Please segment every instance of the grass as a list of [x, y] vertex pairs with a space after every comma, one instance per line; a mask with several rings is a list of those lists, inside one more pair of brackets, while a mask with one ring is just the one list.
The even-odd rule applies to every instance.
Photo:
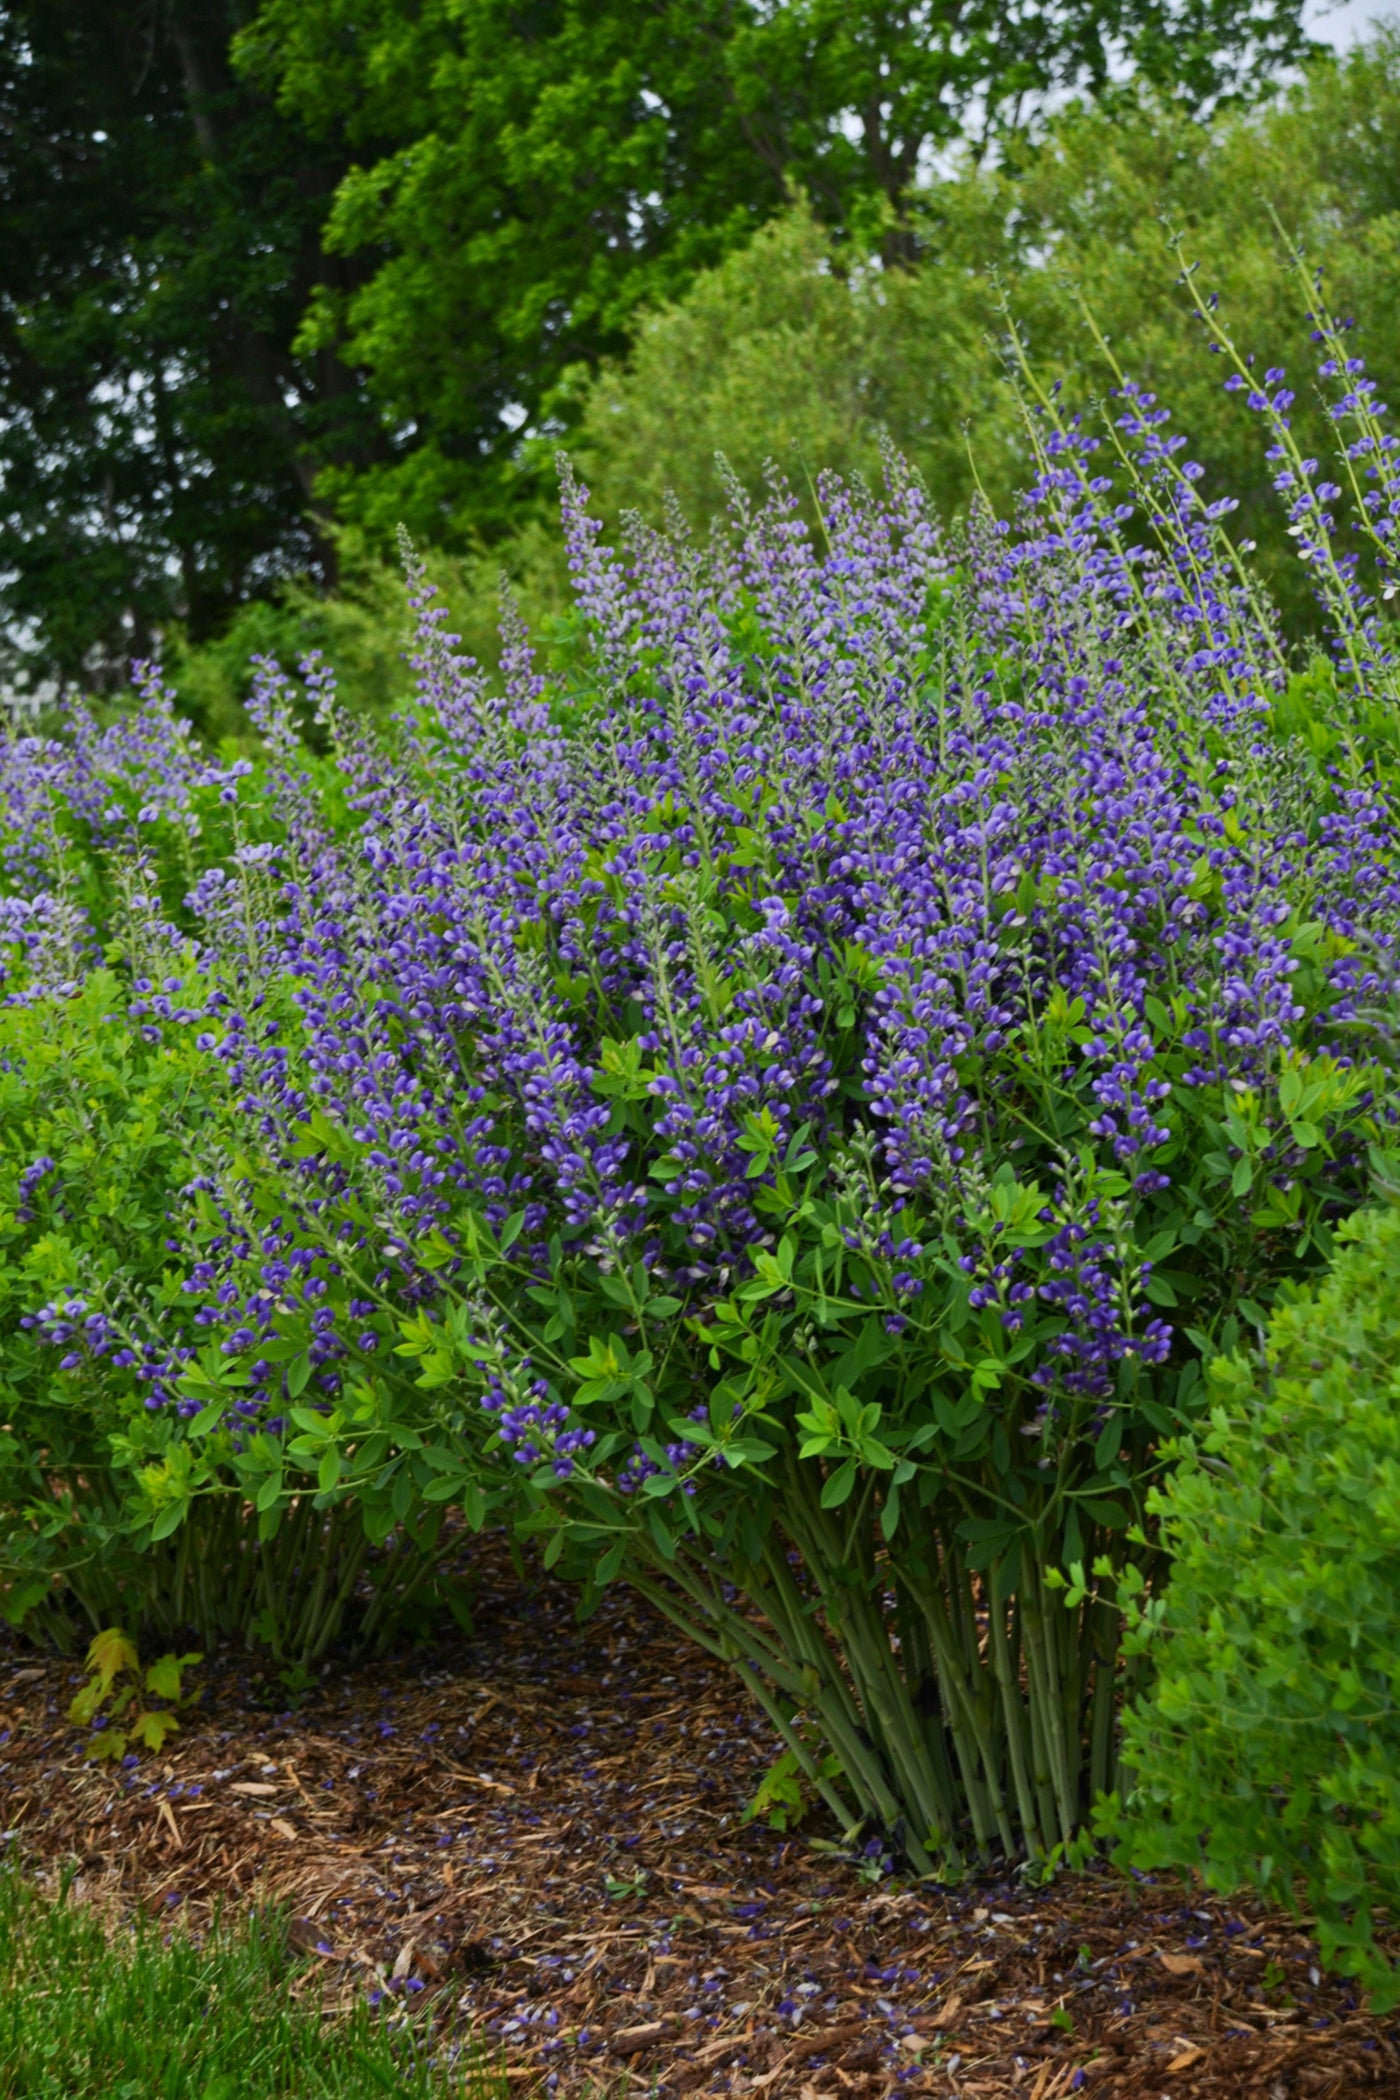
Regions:
[[476, 2067], [434, 2066], [405, 2025], [391, 2026], [364, 2003], [346, 2017], [326, 2018], [315, 2004], [299, 2002], [294, 1987], [307, 1965], [287, 1941], [284, 1920], [264, 1912], [213, 1930], [202, 1939], [143, 1920], [111, 1930], [63, 1890], [56, 1900], [37, 1894], [12, 1864], [0, 1863], [0, 2100], [283, 2100], [373, 2100], [387, 2092], [406, 2100], [498, 2100], [505, 2083]]

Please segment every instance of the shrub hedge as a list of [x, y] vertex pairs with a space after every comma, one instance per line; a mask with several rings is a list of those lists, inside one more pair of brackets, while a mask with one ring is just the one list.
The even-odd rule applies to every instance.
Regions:
[[1341, 1227], [1342, 1249], [1328, 1278], [1277, 1309], [1258, 1357], [1238, 1352], [1211, 1367], [1209, 1414], [1166, 1482], [1148, 1498], [1172, 1567], [1166, 1593], [1137, 1614], [1130, 1645], [1155, 1665], [1150, 1689], [1126, 1710], [1123, 1751], [1130, 1790], [1102, 1818], [1127, 1864], [1192, 1869], [1222, 1891], [1249, 1887], [1284, 1905], [1306, 1898], [1326, 1961], [1361, 1979], [1380, 2008], [1400, 2003], [1400, 1978], [1372, 1936], [1378, 1910], [1394, 1918], [1400, 1902], [1400, 1638], [1400, 1210], [1363, 1212]]

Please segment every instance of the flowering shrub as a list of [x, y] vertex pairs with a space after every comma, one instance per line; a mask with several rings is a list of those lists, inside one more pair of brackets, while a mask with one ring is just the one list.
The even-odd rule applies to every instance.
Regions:
[[[135, 1318], [146, 1328], [171, 1260], [166, 1213], [174, 1191], [192, 1174], [191, 1136], [222, 1094], [218, 1074], [192, 1045], [147, 1044], [125, 1016], [129, 990], [112, 972], [100, 968], [66, 996], [16, 1001], [0, 1009], [0, 1329], [4, 1339], [0, 1490], [6, 1528], [0, 1551], [5, 1616], [71, 1650], [80, 1642], [74, 1606], [93, 1635], [142, 1595], [178, 1610], [181, 1586], [165, 1555], [145, 1553], [154, 1509], [146, 1511], [145, 1539], [131, 1509], [140, 1464], [159, 1455], [149, 1445], [139, 1389], [126, 1372], [138, 1353], [117, 1339]], [[110, 1350], [115, 1376], [93, 1376], [92, 1349]], [[204, 1544], [202, 1526], [191, 1525], [189, 1545]]]
[[[196, 1037], [221, 1064], [242, 1134], [189, 1197], [190, 1265], [162, 1309], [145, 1406], [171, 1433], [167, 1523], [198, 1503], [204, 1467], [236, 1479], [271, 1537], [290, 1508], [357, 1512], [368, 1536], [431, 1566], [444, 1509], [515, 1522], [585, 1589], [623, 1578], [744, 1675], [802, 1776], [851, 1830], [923, 1868], [997, 1850], [1043, 1858], [1115, 1779], [1118, 1618], [1097, 1595], [1066, 1608], [1053, 1579], [1081, 1563], [1118, 1567], [1169, 1438], [1202, 1409], [1201, 1361], [1262, 1320], [1279, 1285], [1322, 1264], [1392, 1132], [1392, 1089], [1371, 1045], [1400, 897], [1395, 811], [1352, 730], [1328, 768], [1275, 722], [1288, 680], [1273, 621], [1154, 400], [1121, 378], [1113, 437], [1128, 502], [1094, 471], [1093, 443], [1045, 397], [1027, 421], [1039, 469], [1014, 528], [983, 517], [945, 541], [897, 459], [881, 499], [826, 477], [818, 549], [781, 485], [704, 547], [631, 523], [624, 559], [607, 552], [568, 473], [563, 498], [577, 609], [548, 676], [508, 612], [500, 692], [455, 653], [417, 573], [417, 697], [382, 744], [346, 720], [314, 664], [311, 698], [334, 754], [337, 821], [298, 754], [296, 695], [267, 667], [255, 700], [277, 837], [203, 873], [187, 895], [211, 989]], [[1340, 704], [1390, 690], [1383, 642], [1353, 565], [1334, 553], [1309, 463], [1303, 541], [1335, 623]], [[156, 1034], [173, 1023], [143, 991], [131, 1014]], [[1270, 392], [1260, 411], [1286, 447], [1286, 403]], [[1388, 501], [1390, 440], [1370, 459]]]
[[[193, 1038], [197, 1010], [168, 1004], [187, 1019], [162, 1031], [129, 1019], [130, 986], [99, 968], [69, 995], [0, 1006], [0, 1333], [4, 1340], [0, 1460], [0, 1606], [7, 1620], [69, 1653], [116, 1619], [164, 1637], [192, 1627], [204, 1638], [256, 1639], [282, 1660], [308, 1662], [348, 1627], [365, 1639], [393, 1631], [408, 1577], [426, 1574], [411, 1552], [404, 1570], [385, 1569], [355, 1508], [317, 1512], [304, 1497], [291, 1503], [274, 1532], [248, 1510], [251, 1454], [209, 1440], [191, 1449], [181, 1409], [147, 1405], [154, 1387], [178, 1374], [183, 1349], [170, 1343], [183, 1314], [181, 1194], [226, 1155], [232, 1106], [221, 1070]], [[361, 1624], [350, 1607], [356, 1583], [378, 1580]]]
[[1400, 1788], [1397, 1784], [1396, 1598], [1400, 1591], [1400, 1423], [1395, 1386], [1400, 1300], [1400, 1214], [1391, 1208], [1347, 1221], [1344, 1248], [1329, 1278], [1275, 1313], [1260, 1361], [1238, 1354], [1210, 1368], [1210, 1414], [1169, 1483], [1151, 1497], [1173, 1565], [1169, 1591], [1138, 1614], [1130, 1645], [1154, 1656], [1155, 1682], [1124, 1716], [1129, 1795], [1103, 1818], [1126, 1863], [1193, 1869], [1220, 1890], [1252, 1886], [1272, 1900], [1292, 1905], [1302, 1883], [1326, 1961], [1361, 1979], [1382, 2008], [1400, 1999], [1400, 1978], [1372, 1940], [1373, 1909], [1400, 1901]]
[[[273, 896], [269, 871], [286, 827], [251, 761], [211, 766], [175, 716], [157, 678], [142, 674], [140, 707], [105, 730], [78, 709], [62, 738], [13, 737], [0, 776], [0, 846], [9, 894], [0, 899], [0, 1396], [0, 1608], [8, 1620], [70, 1653], [115, 1620], [143, 1633], [257, 1640], [287, 1662], [310, 1662], [347, 1629], [360, 1641], [388, 1639], [433, 1572], [410, 1539], [386, 1555], [354, 1506], [329, 1511], [293, 1494], [271, 1512], [251, 1506], [264, 1479], [253, 1440], [229, 1434], [191, 1445], [186, 1429], [198, 1403], [165, 1404], [169, 1385], [195, 1350], [185, 1332], [191, 1201], [225, 1174], [239, 1119], [208, 1030], [221, 1005], [213, 969], [246, 969]], [[339, 801], [333, 779], [317, 798], [318, 821], [332, 821]], [[203, 961], [170, 915], [207, 933]], [[460, 1592], [440, 1585], [436, 1601], [465, 1613]]]

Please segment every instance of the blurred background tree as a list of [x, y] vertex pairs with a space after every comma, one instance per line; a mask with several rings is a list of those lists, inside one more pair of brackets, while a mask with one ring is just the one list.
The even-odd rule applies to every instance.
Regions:
[[1024, 463], [999, 374], [1000, 299], [1010, 300], [1036, 359], [1091, 410], [1109, 378], [1083, 324], [1083, 298], [1136, 378], [1158, 387], [1280, 581], [1295, 627], [1307, 624], [1250, 422], [1230, 400], [1178, 293], [1166, 228], [1182, 230], [1242, 339], [1286, 364], [1305, 334], [1267, 207], [1320, 254], [1383, 379], [1394, 360], [1400, 51], [1388, 32], [1341, 64], [1307, 54], [1295, 0], [1112, 0], [1042, 9], [816, 0], [317, 0], [0, 0], [0, 470], [5, 522], [0, 619], [13, 682], [48, 677], [102, 687], [159, 639], [190, 709], [214, 734], [237, 723], [245, 647], [325, 647], [344, 667], [352, 698], [374, 707], [398, 684], [401, 637], [386, 568], [400, 521], [430, 547], [470, 646], [489, 651], [499, 568], [541, 614], [561, 603], [562, 577], [548, 524], [556, 443], [576, 449], [606, 511], [655, 506], [669, 485], [700, 524], [720, 500], [716, 449], [752, 484], [770, 454], [800, 482], [824, 464], [874, 471], [882, 428], [919, 463], [944, 509], [965, 502], [976, 469], [995, 501], [1009, 500]]
[[882, 431], [919, 466], [945, 516], [967, 504], [975, 475], [998, 509], [1010, 504], [1027, 471], [1019, 417], [1004, 385], [1004, 300], [1041, 374], [1091, 415], [1105, 407], [1114, 378], [1085, 320], [1090, 313], [1128, 375], [1154, 388], [1209, 474], [1208, 493], [1239, 499], [1233, 532], [1258, 542], [1258, 558], [1296, 633], [1311, 624], [1312, 600], [1275, 494], [1258, 424], [1230, 394], [1181, 286], [1171, 237], [1178, 232], [1237, 342], [1266, 365], [1285, 365], [1298, 389], [1294, 417], [1312, 453], [1329, 448], [1328, 424], [1312, 389], [1309, 325], [1272, 213], [1323, 270], [1328, 305], [1356, 318], [1355, 344], [1387, 396], [1400, 408], [1400, 169], [1392, 145], [1400, 125], [1400, 32], [1384, 30], [1342, 62], [1317, 60], [1304, 80], [1265, 107], [1226, 111], [1206, 125], [1170, 100], [1129, 91], [1064, 111], [1038, 140], [1010, 140], [994, 165], [971, 166], [921, 188], [909, 201], [921, 259], [914, 270], [882, 269], [878, 252], [836, 240], [801, 202], [670, 305], [642, 316], [626, 358], [572, 373], [571, 448], [604, 511], [656, 510], [669, 487], [698, 524], [724, 505], [716, 454], [755, 492], [770, 457], [800, 488], [824, 465], [877, 477]]
[[322, 251], [319, 229], [343, 167], [230, 71], [229, 42], [247, 11], [234, 0], [5, 0], [0, 15], [0, 480], [4, 537], [0, 601], [12, 673], [108, 686], [177, 614], [195, 639], [217, 633], [240, 603], [294, 572], [334, 581], [333, 542], [315, 485], [322, 459], [373, 453], [381, 441], [356, 376], [333, 351], [292, 354], [298, 321], [318, 283], [348, 279], [356, 266]]
[[236, 47], [244, 75], [277, 95], [278, 107], [355, 164], [336, 193], [325, 236], [334, 252], [374, 264], [361, 285], [316, 300], [300, 337], [307, 348], [336, 348], [365, 373], [394, 456], [380, 465], [328, 473], [323, 484], [339, 516], [382, 545], [398, 523], [439, 544], [506, 529], [518, 518], [530, 433], [567, 428], [567, 399], [553, 390], [569, 366], [623, 351], [642, 308], [679, 295], [699, 271], [742, 245], [801, 188], [834, 241], [873, 247], [886, 265], [922, 255], [917, 194], [940, 153], [969, 144], [975, 156], [1028, 130], [1054, 96], [1103, 93], [1112, 77], [1144, 80], [1193, 113], [1254, 92], [1305, 51], [1298, 0], [1054, 0], [1042, 7], [983, 0], [455, 0], [266, 0]]

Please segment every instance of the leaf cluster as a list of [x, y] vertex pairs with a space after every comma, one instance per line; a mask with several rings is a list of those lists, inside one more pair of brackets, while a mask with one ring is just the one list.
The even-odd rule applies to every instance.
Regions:
[[1171, 1584], [1152, 1602], [1132, 1598], [1132, 1647], [1151, 1661], [1155, 1677], [1124, 1718], [1125, 1793], [1102, 1809], [1101, 1826], [1132, 1866], [1188, 1868], [1222, 1891], [1253, 1887], [1271, 1900], [1307, 1904], [1325, 1960], [1361, 1980], [1380, 2007], [1400, 2000], [1400, 1981], [1372, 1935], [1379, 1917], [1400, 1902], [1396, 1596], [1400, 1596], [1400, 1211], [1388, 1206], [1358, 1215], [1341, 1227], [1339, 1256], [1327, 1280], [1279, 1305], [1258, 1353], [1237, 1352], [1210, 1367], [1207, 1412], [1194, 1436], [1173, 1446], [1174, 1471], [1149, 1500], [1171, 1563]]
[[139, 1743], [148, 1751], [159, 1752], [168, 1736], [179, 1728], [178, 1710], [195, 1696], [184, 1684], [184, 1673], [204, 1659], [199, 1653], [165, 1654], [143, 1670], [136, 1646], [120, 1628], [107, 1628], [94, 1636], [84, 1661], [91, 1677], [70, 1702], [69, 1719], [74, 1725], [93, 1729], [85, 1745], [86, 1756], [122, 1760], [130, 1744]]

